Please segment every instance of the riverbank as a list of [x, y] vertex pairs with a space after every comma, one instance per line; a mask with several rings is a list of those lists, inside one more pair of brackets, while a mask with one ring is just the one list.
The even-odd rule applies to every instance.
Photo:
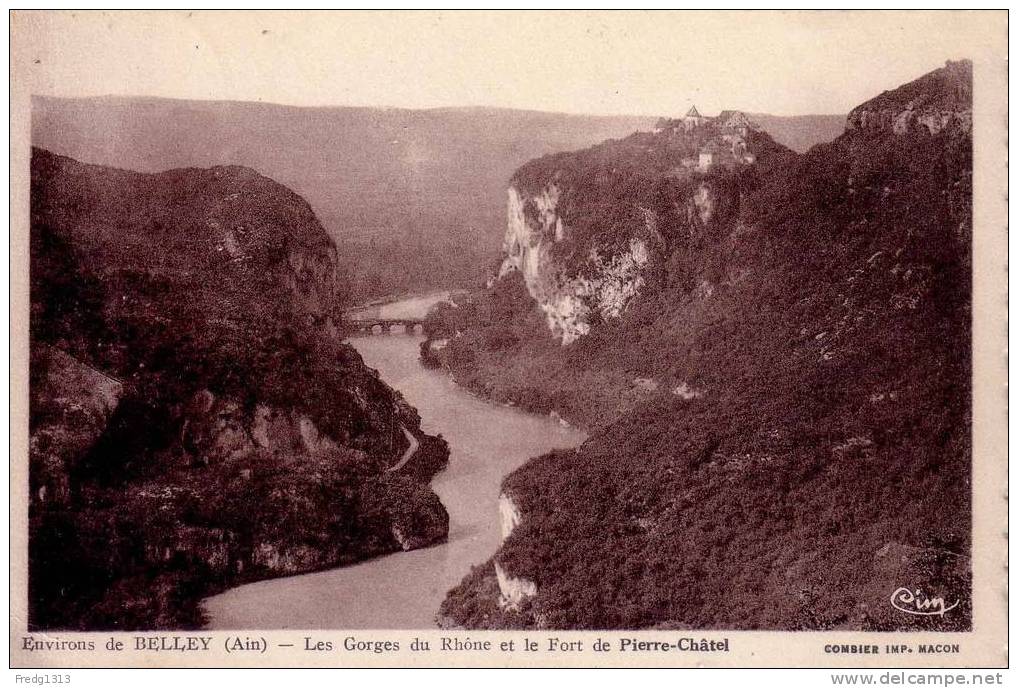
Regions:
[[508, 404], [533, 413], [565, 419], [569, 424], [591, 432], [611, 422], [632, 408], [672, 389], [665, 378], [657, 379], [644, 367], [647, 361], [619, 361], [605, 355], [605, 347], [590, 347], [591, 342], [582, 339], [567, 347], [550, 336], [544, 317], [527, 293], [520, 276], [516, 273], [496, 282], [490, 289], [470, 293], [457, 308], [437, 308], [423, 323], [427, 339], [420, 354], [426, 365], [447, 371], [464, 388], [495, 403]]
[[449, 534], [446, 542], [424, 549], [382, 556], [350, 566], [321, 572], [264, 581], [234, 588], [204, 601], [210, 628], [435, 628], [436, 615], [447, 593], [477, 566], [493, 555], [500, 542], [498, 499], [503, 478], [528, 460], [556, 448], [577, 447], [585, 438], [584, 432], [563, 426], [553, 419], [490, 403], [462, 389], [444, 372], [424, 369], [419, 360], [420, 337], [400, 335], [351, 338], [367, 365], [378, 370], [381, 378], [419, 410], [422, 432], [447, 440], [450, 451], [448, 468], [434, 476], [431, 486], [449, 513]]
[[384, 320], [393, 320], [404, 319], [419, 320], [424, 318], [432, 307], [439, 303], [449, 301], [458, 295], [468, 293], [464, 290], [447, 290], [434, 291], [423, 294], [407, 294], [376, 299], [350, 307], [346, 310], [345, 317], [350, 318], [368, 314], [372, 317]]

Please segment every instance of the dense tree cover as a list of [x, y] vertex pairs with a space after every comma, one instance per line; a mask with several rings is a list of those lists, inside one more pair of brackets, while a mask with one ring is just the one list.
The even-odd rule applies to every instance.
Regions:
[[[659, 278], [615, 321], [600, 325], [568, 347], [531, 335], [543, 323], [519, 285], [501, 284], [474, 299], [493, 301], [514, 292], [521, 302], [498, 321], [479, 318], [450, 343], [445, 361], [460, 381], [543, 411], [552, 407], [597, 430], [582, 448], [535, 458], [504, 481], [525, 517], [496, 556], [506, 569], [535, 581], [539, 592], [523, 615], [506, 616], [482, 599], [491, 574], [476, 572], [451, 593], [443, 613], [465, 626], [770, 628], [963, 629], [971, 624], [970, 573], [971, 138], [954, 128], [937, 134], [857, 131], [729, 183], [733, 210], [706, 227], [676, 225], [657, 269]], [[917, 585], [962, 603], [950, 616], [922, 618], [897, 614], [887, 600], [898, 585]], [[596, 151], [543, 162], [533, 184], [562, 167], [589, 165]], [[615, 203], [641, 202], [640, 185], [616, 185]], [[661, 184], [662, 201], [681, 204], [688, 189]], [[632, 384], [637, 377], [657, 381], [656, 392]], [[491, 329], [507, 347], [490, 351]]]
[[907, 108], [919, 111], [928, 109], [946, 111], [970, 110], [972, 106], [972, 84], [973, 66], [970, 60], [965, 59], [957, 61], [948, 61], [945, 67], [931, 72], [890, 91], [886, 91], [860, 105], [857, 109], [902, 111]]
[[[278, 184], [245, 169], [180, 170], [152, 176], [85, 165], [37, 149], [32, 160], [30, 427], [34, 435], [30, 460], [29, 623], [32, 628], [125, 629], [192, 627], [201, 624], [200, 597], [238, 581], [337, 565], [402, 547], [391, 531], [395, 521], [419, 525], [431, 537], [448, 527], [444, 509], [426, 484], [449, 456], [445, 442], [420, 433], [417, 413], [370, 371], [353, 348], [329, 336], [329, 322], [343, 301], [342, 286], [334, 274], [335, 249], [305, 201]], [[46, 384], [53, 349], [122, 382], [123, 395], [95, 443], [54, 453], [49, 437], [65, 438], [66, 413], [82, 413]], [[225, 451], [210, 455], [216, 432], [233, 433], [250, 420], [256, 406], [308, 418], [334, 445], [316, 453], [299, 449], [257, 449], [251, 440], [225, 439]], [[216, 429], [217, 418], [204, 419], [193, 408], [202, 394], [237, 407], [234, 427]], [[400, 424], [419, 436], [420, 450], [399, 476], [384, 473], [407, 446]], [[66, 498], [40, 490], [53, 480], [70, 484]], [[206, 421], [211, 431], [195, 430], [194, 422]]]

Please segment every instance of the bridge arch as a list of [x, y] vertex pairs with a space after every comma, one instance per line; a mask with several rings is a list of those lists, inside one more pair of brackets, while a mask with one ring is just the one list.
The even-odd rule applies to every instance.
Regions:
[[348, 321], [357, 331], [364, 334], [379, 335], [420, 335], [424, 333], [423, 321], [415, 319], [379, 319], [352, 320]]

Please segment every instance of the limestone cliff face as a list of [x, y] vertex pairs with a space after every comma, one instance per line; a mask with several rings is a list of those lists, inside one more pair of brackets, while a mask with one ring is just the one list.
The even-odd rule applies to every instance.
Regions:
[[522, 516], [517, 506], [514, 501], [507, 493], [504, 492], [499, 495], [499, 514], [501, 533], [501, 538], [503, 541], [511, 535], [513, 531], [522, 521]]
[[[703, 126], [636, 133], [622, 140], [608, 141], [585, 150], [546, 156], [523, 165], [512, 178], [507, 197], [507, 220], [502, 259], [496, 280], [518, 270], [529, 293], [545, 317], [551, 334], [567, 346], [601, 323], [619, 319], [650, 288], [677, 251], [691, 261], [693, 253], [733, 229], [740, 199], [759, 167], [782, 165], [792, 153], [756, 127], [739, 127], [722, 117], [705, 119]], [[691, 263], [687, 274], [699, 270]]]
[[552, 334], [566, 345], [589, 332], [591, 316], [595, 314], [605, 320], [619, 317], [633, 298], [639, 294], [645, 282], [641, 272], [650, 259], [650, 251], [644, 238], [633, 237], [621, 250], [610, 252], [595, 247], [571, 266], [557, 257], [553, 249], [554, 244], [567, 241], [569, 231], [557, 211], [559, 189], [555, 183], [549, 183], [536, 195], [526, 199], [515, 186], [508, 190], [507, 228], [503, 246], [505, 256], [499, 272], [499, 278], [514, 270], [521, 271], [528, 290], [544, 313]]
[[593, 324], [620, 318], [635, 298], [646, 290], [648, 273], [667, 259], [672, 250], [703, 241], [708, 235], [720, 233], [734, 219], [728, 210], [737, 204], [739, 192], [704, 176], [670, 192], [661, 207], [653, 208], [634, 202], [632, 218], [621, 227], [622, 238], [608, 241], [601, 237], [574, 239], [572, 229], [564, 221], [558, 206], [560, 190], [556, 182], [550, 182], [536, 195], [528, 197], [514, 186], [508, 190], [507, 228], [503, 247], [504, 257], [497, 277], [501, 278], [515, 271], [520, 272], [529, 293], [544, 314], [551, 333], [565, 345], [589, 333]]
[[[504, 609], [517, 610], [525, 599], [535, 596], [537, 592], [537, 587], [534, 581], [522, 576], [514, 575], [507, 570], [506, 566], [497, 555], [494, 559], [494, 567], [500, 592], [499, 603]], [[502, 539], [503, 543], [522, 521], [522, 513], [509, 493], [503, 492], [499, 498], [499, 511]]]
[[500, 592], [499, 606], [509, 610], [518, 610], [523, 601], [537, 594], [537, 588], [535, 583], [528, 579], [511, 575], [506, 572], [502, 563], [495, 559], [494, 567]]

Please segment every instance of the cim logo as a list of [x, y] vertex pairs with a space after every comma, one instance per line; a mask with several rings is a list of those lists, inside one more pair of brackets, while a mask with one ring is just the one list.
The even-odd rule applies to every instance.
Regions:
[[913, 615], [926, 616], [942, 616], [959, 605], [959, 600], [950, 605], [946, 607], [945, 600], [941, 597], [931, 597], [924, 595], [921, 589], [917, 588], [913, 591], [906, 587], [900, 587], [892, 593], [890, 600], [892, 606], [902, 612]]

